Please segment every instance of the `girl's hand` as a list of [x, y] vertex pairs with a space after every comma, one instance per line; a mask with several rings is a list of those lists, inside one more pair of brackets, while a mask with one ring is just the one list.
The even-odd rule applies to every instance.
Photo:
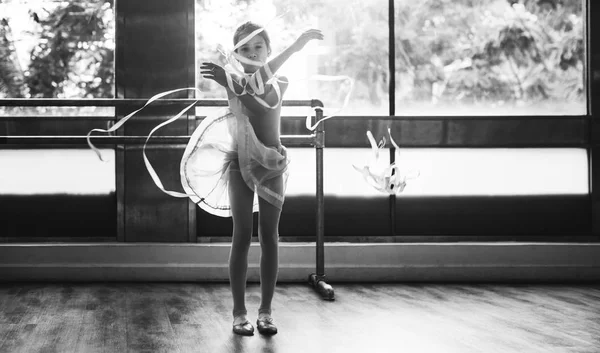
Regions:
[[297, 51], [299, 51], [304, 48], [305, 45], [311, 40], [323, 40], [324, 36], [320, 30], [316, 29], [310, 29], [301, 34], [299, 38], [292, 44], [292, 47]]
[[223, 87], [227, 87], [227, 81], [225, 71], [221, 66], [208, 62], [203, 62], [200, 68], [201, 70], [201, 74], [204, 78], [213, 80]]

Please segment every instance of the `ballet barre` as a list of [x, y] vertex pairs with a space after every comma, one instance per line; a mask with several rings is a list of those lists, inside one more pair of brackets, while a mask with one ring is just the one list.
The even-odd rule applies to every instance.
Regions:
[[[316, 271], [308, 276], [308, 283], [326, 300], [334, 300], [334, 289], [326, 282], [324, 248], [324, 231], [323, 150], [325, 146], [325, 133], [323, 124], [319, 124], [313, 133], [306, 135], [281, 135], [282, 144], [289, 147], [303, 147], [314, 146], [316, 153]], [[34, 99], [0, 99], [0, 107], [99, 107], [140, 108], [146, 104], [147, 99]], [[51, 145], [56, 146], [87, 146], [87, 136], [0, 136], [0, 148], [17, 148], [27, 146]], [[195, 102], [195, 107], [228, 107], [228, 101], [224, 99], [159, 99], [150, 104], [154, 106], [188, 106]], [[92, 142], [98, 146], [133, 145], [140, 145], [146, 142], [147, 136], [136, 136], [92, 135]], [[310, 107], [315, 110], [315, 123], [323, 118], [322, 101], [314, 100], [284, 100], [281, 106]], [[187, 144], [191, 136], [153, 136], [147, 141], [148, 145], [168, 145]], [[72, 116], [29, 116], [1, 115], [0, 120], [6, 121], [58, 119], [73, 120], [77, 118]], [[118, 120], [112, 115], [103, 116], [84, 116], [81, 120]], [[200, 120], [200, 116], [195, 119]]]

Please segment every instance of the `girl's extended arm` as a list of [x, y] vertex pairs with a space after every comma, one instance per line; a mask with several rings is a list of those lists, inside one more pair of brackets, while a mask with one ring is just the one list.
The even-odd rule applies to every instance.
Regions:
[[[282, 52], [259, 69], [259, 74], [267, 81], [271, 78], [265, 66], [269, 67], [270, 74], [275, 74], [286, 61], [295, 53], [301, 50], [311, 40], [322, 40], [324, 37], [321, 31], [316, 29], [310, 29], [301, 34], [296, 41]], [[253, 98], [247, 95], [243, 95], [238, 97], [247, 108], [256, 113], [264, 113], [268, 108], [263, 106]], [[265, 96], [261, 96], [269, 105], [273, 105], [277, 103], [277, 96], [272, 88], [266, 92]], [[279, 80], [281, 91], [282, 96], [288, 85], [288, 81], [286, 77], [280, 77]], [[236, 92], [240, 92], [244, 89], [238, 84], [234, 84]], [[232, 94], [228, 88], [228, 95]]]
[[[311, 40], [323, 40], [323, 35], [320, 30], [314, 29], [303, 32], [293, 44], [260, 68], [258, 73], [267, 81], [271, 78], [269, 72], [274, 75], [284, 63], [295, 53], [301, 50]], [[201, 67], [202, 71], [202, 75], [206, 78], [212, 79], [227, 89], [228, 99], [235, 95], [228, 86], [225, 72], [223, 68], [215, 64], [205, 62]], [[269, 109], [258, 102], [255, 98], [247, 94], [243, 94], [238, 97], [246, 107], [256, 114], [261, 114]], [[269, 89], [261, 97], [270, 105], [276, 104], [277, 96], [273, 89]], [[287, 88], [287, 78], [282, 77], [280, 80], [281, 96]], [[232, 80], [234, 89], [239, 95], [244, 89], [236, 80]], [[268, 65], [268, 72], [266, 67]]]
[[[275, 74], [284, 63], [295, 53], [303, 49], [306, 44], [311, 40], [322, 40], [324, 37], [320, 30], [315, 29], [311, 29], [306, 31], [290, 46], [274, 58], [267, 63], [272, 74]], [[270, 78], [264, 66], [260, 68], [260, 74], [264, 77]]]

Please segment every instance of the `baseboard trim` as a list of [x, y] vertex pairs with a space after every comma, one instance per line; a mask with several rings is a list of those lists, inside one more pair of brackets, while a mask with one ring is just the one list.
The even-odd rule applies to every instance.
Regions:
[[[576, 282], [600, 282], [600, 243], [498, 243], [326, 243], [325, 248], [325, 271], [328, 282]], [[116, 243], [72, 243], [32, 244], [0, 244], [0, 281], [64, 281], [87, 282], [93, 281], [228, 282], [228, 261], [230, 244]], [[279, 282], [306, 282], [309, 275], [315, 272], [315, 243], [280, 243]], [[259, 281], [260, 245], [252, 244], [249, 255], [248, 281], [255, 282]]]

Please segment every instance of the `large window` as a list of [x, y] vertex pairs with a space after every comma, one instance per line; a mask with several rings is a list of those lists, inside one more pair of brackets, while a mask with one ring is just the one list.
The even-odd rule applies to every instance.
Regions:
[[[583, 0], [462, 0], [456, 1], [426, 0], [420, 1], [394, 0], [394, 38], [389, 38], [389, 2], [384, 0], [364, 1], [318, 0], [298, 2], [284, 0], [226, 1], [197, 1], [197, 55], [199, 60], [221, 60], [217, 45], [231, 49], [232, 34], [238, 24], [250, 20], [266, 25], [272, 38], [274, 54], [281, 51], [306, 27], [321, 28], [326, 35], [326, 40], [314, 44], [291, 59], [281, 71], [295, 81], [287, 95], [287, 99], [318, 97], [330, 106], [339, 106], [347, 90], [343, 82], [301, 81], [313, 74], [348, 75], [356, 81], [351, 101], [343, 115], [388, 115], [391, 97], [389, 93], [390, 79], [394, 78], [395, 115], [585, 115], [586, 109]], [[223, 90], [199, 78], [198, 84], [208, 97], [224, 97]], [[390, 40], [395, 44], [394, 73], [390, 73], [389, 54]], [[282, 13], [282, 18], [268, 22]]]
[[[81, 1], [5, 0], [0, 3], [0, 98], [114, 98], [114, 71], [115, 25], [112, 1], [94, 0]], [[104, 194], [115, 193], [114, 163], [100, 163], [89, 150], [57, 150], [37, 149], [33, 150], [0, 150], [0, 162], [4, 167], [0, 179], [0, 194], [22, 195], [27, 194]], [[0, 107], [0, 115], [12, 116], [11, 120], [0, 121], [0, 133], [10, 135], [85, 135], [92, 128], [106, 128], [108, 120], [113, 119], [113, 108], [83, 107]], [[115, 154], [111, 151], [102, 151], [106, 156]]]
[[584, 32], [583, 0], [461, 0], [455, 1], [427, 0], [417, 1], [395, 0], [395, 26], [396, 76], [395, 81], [396, 115], [586, 115]]
[[[223, 63], [223, 57], [216, 48], [232, 49], [233, 34], [237, 26], [249, 20], [265, 26], [272, 43], [272, 55], [276, 55], [290, 45], [307, 28], [320, 28], [325, 34], [325, 40], [309, 43], [302, 52], [295, 54], [277, 73], [287, 76], [291, 82], [284, 99], [304, 99], [319, 98], [331, 112], [342, 105], [350, 87], [347, 81], [329, 81], [307, 80], [314, 74], [350, 76], [355, 82], [352, 98], [344, 113], [348, 115], [388, 115], [389, 109], [389, 42], [387, 12], [387, 0], [361, 1], [357, 0], [305, 1], [274, 0], [238, 1], [234, 0], [218, 1], [208, 1], [198, 0], [196, 13], [197, 33], [197, 60]], [[207, 98], [216, 97], [225, 98], [225, 90], [213, 82], [197, 76], [197, 84]], [[306, 109], [285, 108], [283, 114], [306, 114]]]
[[[586, 115], [584, 28], [582, 0], [457, 0], [393, 1], [393, 19], [389, 18], [390, 0], [354, 1], [326, 0], [298, 2], [281, 0], [229, 1], [209, 1], [197, 0], [197, 61], [223, 62], [217, 47], [232, 48], [232, 33], [239, 24], [251, 20], [266, 26], [272, 40], [274, 53], [281, 51], [306, 27], [316, 27], [324, 32], [326, 40], [313, 44], [294, 57], [280, 70], [292, 80], [286, 99], [321, 99], [327, 106], [340, 107], [346, 92], [344, 82], [302, 81], [313, 74], [348, 75], [354, 79], [355, 85], [349, 105], [340, 115], [378, 116], [553, 115]], [[398, 163], [405, 169], [421, 172], [419, 178], [411, 181], [401, 196], [584, 194], [588, 192], [588, 173], [586, 152], [582, 149], [402, 149]], [[365, 148], [339, 149], [327, 148], [325, 155], [325, 192], [332, 195], [375, 197], [382, 195], [367, 185], [352, 166], [369, 162], [371, 151]], [[314, 153], [310, 150], [290, 149], [292, 171], [288, 194], [314, 194]], [[207, 97], [225, 98], [225, 91], [213, 82], [197, 76], [197, 84]], [[393, 72], [390, 71], [390, 42], [394, 46]], [[287, 109], [283, 115], [304, 111]], [[389, 36], [392, 19], [394, 38]], [[341, 133], [327, 129], [327, 134]]]
[[[113, 98], [115, 93], [114, 78], [115, 22], [113, 1], [95, 0], [82, 1], [4, 0], [0, 2], [0, 98], [55, 98], [62, 99], [97, 98]], [[115, 201], [115, 153], [111, 148], [101, 151], [110, 162], [105, 163], [98, 160], [89, 148], [50, 149], [27, 146], [8, 150], [5, 145], [0, 151], [0, 211], [5, 228], [1, 236], [26, 241], [43, 237], [50, 238], [89, 239], [112, 238], [116, 235], [115, 222], [117, 205]], [[106, 128], [109, 121], [114, 120], [114, 109], [106, 107], [0, 107], [0, 135], [19, 136], [54, 135], [84, 135], [93, 128]]]

